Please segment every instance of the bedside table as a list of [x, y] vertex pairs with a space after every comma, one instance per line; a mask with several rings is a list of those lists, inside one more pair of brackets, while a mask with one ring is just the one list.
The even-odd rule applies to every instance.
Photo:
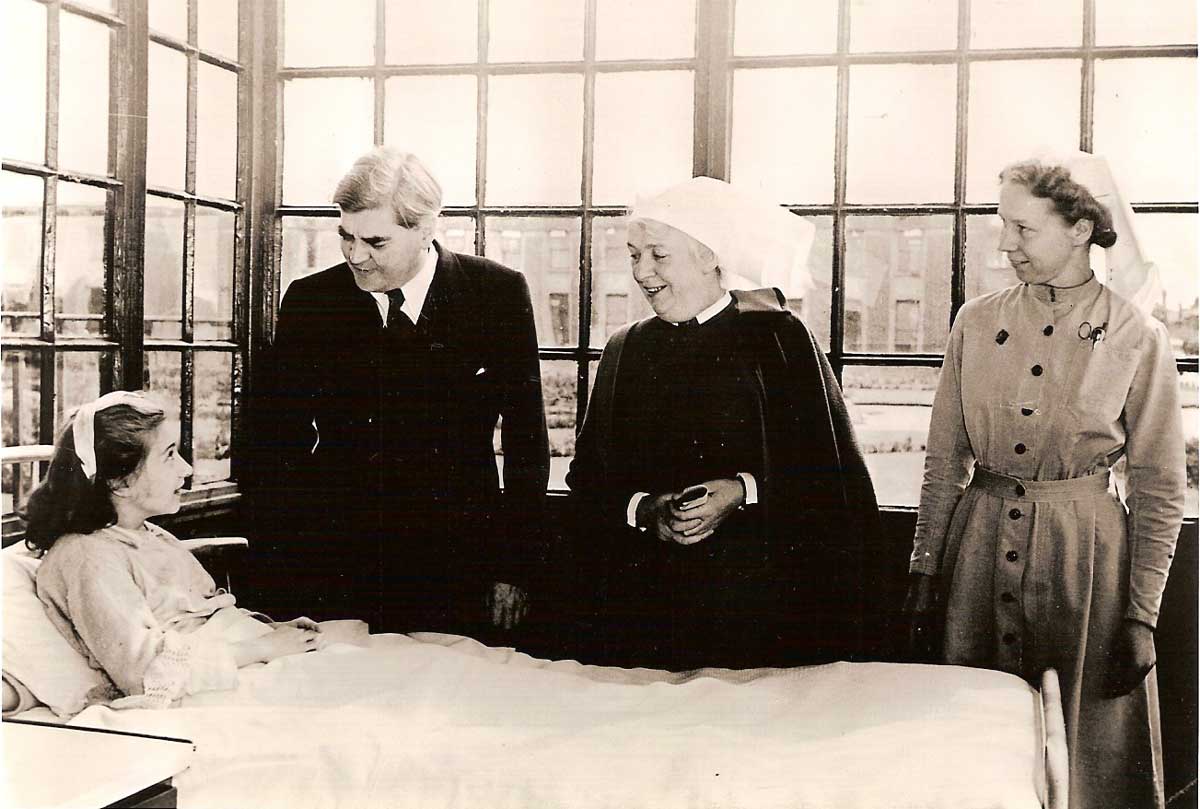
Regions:
[[101, 809], [105, 807], [127, 807], [131, 809], [175, 809], [176, 795], [170, 779], [187, 768], [194, 750], [192, 742], [185, 740], [21, 720], [5, 720], [0, 725], [3, 742], [3, 805], [26, 809]]

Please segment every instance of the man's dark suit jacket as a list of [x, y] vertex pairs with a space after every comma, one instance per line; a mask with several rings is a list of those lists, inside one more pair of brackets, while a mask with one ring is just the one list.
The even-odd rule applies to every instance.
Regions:
[[[374, 631], [471, 631], [481, 616], [485, 586], [498, 581], [527, 587], [541, 552], [541, 513], [549, 465], [534, 317], [525, 277], [484, 258], [453, 253], [437, 245], [437, 268], [418, 322], [411, 330], [384, 329], [374, 298], [358, 288], [346, 263], [292, 282], [280, 307], [274, 343], [251, 397], [249, 505], [257, 529], [256, 596], [266, 602], [257, 608], [302, 612], [319, 618], [356, 617], [372, 621]], [[493, 435], [500, 418], [505, 490], [499, 486]]]

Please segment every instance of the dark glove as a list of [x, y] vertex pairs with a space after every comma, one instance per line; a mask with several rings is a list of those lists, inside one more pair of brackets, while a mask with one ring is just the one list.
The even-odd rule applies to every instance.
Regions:
[[1118, 632], [1114, 648], [1110, 654], [1104, 694], [1108, 698], [1115, 698], [1127, 695], [1139, 686], [1156, 664], [1156, 654], [1152, 627], [1137, 621], [1126, 619]]
[[904, 613], [909, 617], [908, 658], [915, 662], [937, 662], [942, 654], [938, 637], [936, 577], [924, 574], [914, 573], [910, 577], [910, 582], [904, 605]]

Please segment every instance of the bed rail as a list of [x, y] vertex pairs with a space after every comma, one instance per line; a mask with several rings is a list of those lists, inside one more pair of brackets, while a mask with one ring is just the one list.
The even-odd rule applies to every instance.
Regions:
[[1040, 692], [1044, 727], [1045, 747], [1044, 752], [1045, 762], [1046, 793], [1045, 802], [1046, 809], [1067, 809], [1069, 792], [1069, 760], [1059, 677], [1055, 669], [1047, 669], [1042, 675]]

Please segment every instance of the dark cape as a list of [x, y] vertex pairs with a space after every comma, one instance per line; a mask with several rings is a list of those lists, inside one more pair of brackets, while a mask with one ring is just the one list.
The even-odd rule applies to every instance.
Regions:
[[[574, 502], [577, 547], [592, 600], [583, 624], [598, 629], [598, 662], [683, 670], [708, 665], [734, 667], [792, 665], [870, 657], [872, 643], [864, 635], [865, 543], [876, 535], [877, 509], [873, 488], [835, 375], [804, 323], [784, 309], [778, 291], [733, 292], [734, 305], [690, 333], [650, 317], [614, 335], [604, 353], [568, 480]], [[633, 493], [675, 491], [690, 483], [733, 476], [749, 471], [757, 482], [759, 502], [732, 514], [710, 538], [689, 546], [663, 542], [626, 524], [626, 508]]]

